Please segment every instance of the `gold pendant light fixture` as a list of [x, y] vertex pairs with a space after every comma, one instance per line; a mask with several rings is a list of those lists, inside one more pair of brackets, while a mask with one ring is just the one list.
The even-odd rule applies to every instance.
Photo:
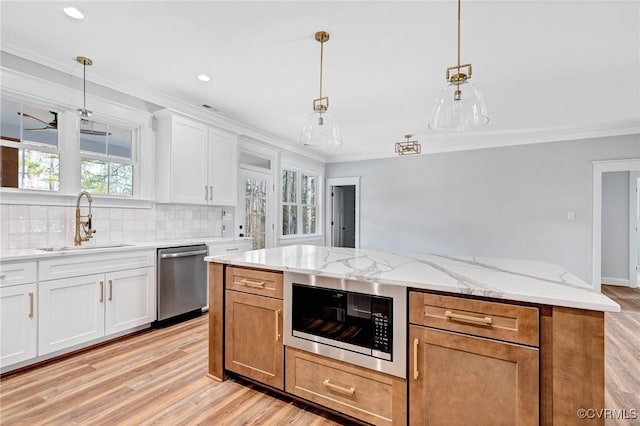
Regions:
[[330, 36], [328, 32], [323, 31], [315, 32], [315, 40], [321, 43], [320, 56], [320, 83], [319, 98], [313, 100], [313, 111], [308, 118], [306, 123], [302, 129], [300, 139], [302, 145], [314, 148], [324, 148], [343, 145], [340, 130], [336, 121], [328, 111], [329, 105], [329, 100], [328, 96], [323, 96], [322, 90], [323, 86], [323, 51], [324, 43], [328, 41]]
[[447, 84], [442, 90], [433, 110], [431, 120], [428, 126], [431, 130], [442, 131], [462, 131], [486, 125], [489, 121], [488, 112], [483, 96], [479, 89], [468, 81], [472, 75], [472, 64], [462, 64], [460, 59], [461, 9], [461, 0], [458, 0], [457, 6], [458, 10], [457, 21], [457, 65], [447, 68], [446, 75]]
[[411, 141], [412, 134], [403, 135], [407, 140], [404, 142], [397, 142], [395, 145], [395, 152], [399, 155], [403, 156], [404, 155], [417, 154], [421, 154], [421, 144], [417, 141]]
[[89, 118], [92, 114], [92, 111], [86, 109], [86, 67], [92, 65], [93, 63], [91, 59], [83, 56], [79, 56], [75, 58], [75, 61], [83, 65], [83, 108], [77, 110], [80, 112], [81, 124], [85, 124], [85, 125], [89, 123]]

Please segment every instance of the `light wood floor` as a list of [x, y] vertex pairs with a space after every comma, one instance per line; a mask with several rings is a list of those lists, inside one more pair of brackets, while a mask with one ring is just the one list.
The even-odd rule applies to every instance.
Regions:
[[[37, 425], [41, 424], [64, 425], [88, 424], [105, 425], [172, 425], [195, 424], [235, 425], [250, 424], [281, 425], [339, 425], [347, 422], [328, 413], [297, 402], [286, 401], [249, 383], [234, 380], [218, 383], [206, 377], [207, 355], [207, 317], [203, 316], [162, 330], [155, 330], [107, 345], [25, 372], [9, 376], [0, 381], [0, 425]], [[606, 407], [612, 409], [640, 409], [640, 290], [603, 285], [603, 292], [621, 305], [622, 313], [606, 314], [605, 372], [606, 376]], [[628, 420], [607, 420], [607, 426], [633, 424]]]
[[[605, 407], [612, 409], [636, 409], [640, 417], [640, 289], [624, 287], [602, 285], [603, 293], [621, 305], [621, 313], [605, 313]], [[640, 420], [620, 420], [608, 419], [606, 422], [607, 426], [640, 424]]]
[[225, 425], [260, 424], [271, 425], [334, 425], [345, 424], [344, 420], [300, 403], [284, 401], [250, 383], [230, 380], [220, 383], [206, 377], [207, 359], [207, 315], [164, 329], [155, 330], [106, 345], [36, 369], [6, 377], [0, 381], [0, 424], [5, 425], [151, 425], [177, 425], [192, 424]]

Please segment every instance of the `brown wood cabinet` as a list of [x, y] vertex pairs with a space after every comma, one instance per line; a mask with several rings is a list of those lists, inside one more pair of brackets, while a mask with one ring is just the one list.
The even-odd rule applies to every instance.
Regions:
[[226, 292], [225, 345], [225, 369], [242, 375], [278, 389], [284, 390], [284, 348], [282, 340], [282, 318], [283, 302], [279, 299], [229, 290]]
[[409, 407], [410, 425], [463, 425], [512, 426], [539, 425], [539, 360], [538, 339], [539, 329], [537, 308], [416, 292], [410, 292], [409, 362]]
[[538, 424], [538, 349], [435, 329], [411, 325], [410, 330], [409, 412], [411, 425], [454, 425], [521, 426]]
[[400, 378], [295, 349], [286, 347], [286, 392], [293, 394], [351, 416], [376, 425], [406, 425], [406, 381]]

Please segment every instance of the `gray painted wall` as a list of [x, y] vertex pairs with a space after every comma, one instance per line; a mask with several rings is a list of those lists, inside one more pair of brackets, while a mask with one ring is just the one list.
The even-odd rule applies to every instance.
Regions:
[[629, 252], [629, 172], [608, 172], [603, 174], [602, 187], [602, 277], [626, 280], [629, 278], [629, 270], [628, 266]]
[[[614, 137], [516, 146], [446, 153], [327, 164], [327, 178], [361, 176], [361, 242], [361, 247], [408, 252], [431, 252], [452, 254], [535, 259], [561, 264], [587, 282], [591, 283], [592, 229], [592, 185], [594, 160], [640, 158], [640, 134]], [[575, 212], [575, 220], [567, 220], [567, 213]]]

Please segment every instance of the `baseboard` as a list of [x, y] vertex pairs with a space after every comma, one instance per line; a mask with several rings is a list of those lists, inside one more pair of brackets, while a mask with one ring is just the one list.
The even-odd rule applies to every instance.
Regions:
[[607, 285], [627, 286], [628, 288], [630, 285], [629, 280], [627, 279], [618, 278], [606, 277], [602, 277], [601, 279], [601, 283]]

